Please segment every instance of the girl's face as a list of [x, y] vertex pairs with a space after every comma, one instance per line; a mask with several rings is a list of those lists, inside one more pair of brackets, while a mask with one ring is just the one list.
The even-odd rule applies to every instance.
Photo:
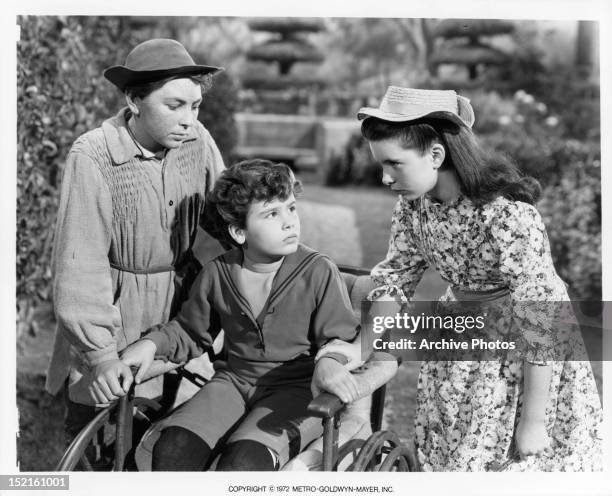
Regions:
[[145, 97], [132, 100], [128, 97], [128, 104], [133, 113], [138, 115], [134, 120], [133, 132], [141, 145], [152, 152], [179, 147], [184, 140], [190, 135], [192, 128], [197, 121], [198, 110], [202, 99], [201, 86], [187, 77], [171, 80]]
[[414, 200], [434, 189], [438, 181], [438, 171], [444, 159], [444, 147], [439, 144], [434, 144], [423, 154], [416, 150], [403, 147], [401, 141], [395, 138], [379, 141], [373, 141], [369, 143], [372, 154], [375, 160], [381, 164], [383, 169], [383, 175], [382, 182], [392, 190], [402, 195], [409, 200]]
[[298, 246], [300, 234], [300, 220], [297, 212], [295, 196], [291, 194], [286, 200], [275, 199], [268, 202], [255, 202], [251, 204], [247, 216], [245, 229], [241, 229], [230, 226], [230, 234], [239, 244], [244, 245], [250, 259], [256, 262], [269, 263], [276, 261], [280, 258], [296, 251]]

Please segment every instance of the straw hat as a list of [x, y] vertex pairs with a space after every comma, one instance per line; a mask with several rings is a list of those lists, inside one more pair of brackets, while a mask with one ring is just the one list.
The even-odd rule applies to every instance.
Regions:
[[215, 73], [224, 69], [219, 67], [203, 65], [197, 65], [182, 44], [172, 39], [152, 39], [139, 44], [128, 54], [125, 64], [111, 67], [104, 71], [104, 77], [123, 91], [128, 86], [135, 85], [157, 81], [173, 75], [189, 75]]
[[406, 88], [395, 86], [390, 86], [378, 108], [363, 107], [358, 111], [358, 119], [361, 120], [371, 116], [387, 121], [396, 122], [404, 122], [426, 117], [450, 120], [458, 125], [463, 125], [471, 128], [475, 119], [474, 113], [468, 99], [459, 95], [454, 90], [429, 90]]

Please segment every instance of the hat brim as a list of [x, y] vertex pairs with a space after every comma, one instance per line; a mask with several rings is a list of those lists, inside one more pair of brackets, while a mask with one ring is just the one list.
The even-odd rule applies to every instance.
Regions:
[[470, 124], [464, 121], [454, 113], [445, 111], [438, 111], [422, 113], [418, 113], [410, 115], [406, 114], [399, 114], [383, 111], [378, 108], [363, 107], [359, 110], [357, 116], [358, 120], [362, 120], [368, 117], [375, 117], [382, 120], [393, 122], [407, 122], [423, 118], [427, 118], [449, 120], [460, 126], [464, 126], [471, 128]]
[[123, 92], [126, 87], [136, 85], [149, 83], [161, 80], [165, 78], [177, 75], [199, 75], [212, 74], [225, 70], [221, 67], [201, 65], [189, 65], [168, 69], [149, 71], [136, 71], [129, 69], [124, 66], [114, 66], [109, 68], [104, 71], [104, 77], [116, 86]]

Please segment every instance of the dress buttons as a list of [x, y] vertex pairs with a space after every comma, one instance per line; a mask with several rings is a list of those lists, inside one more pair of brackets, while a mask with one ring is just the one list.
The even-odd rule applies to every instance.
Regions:
[[170, 200], [169, 202], [169, 206], [173, 206], [174, 203], [173, 200]]

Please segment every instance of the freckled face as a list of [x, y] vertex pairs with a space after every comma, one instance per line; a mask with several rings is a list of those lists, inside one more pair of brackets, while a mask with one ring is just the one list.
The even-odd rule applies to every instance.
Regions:
[[369, 143], [372, 154], [375, 160], [381, 164], [383, 169], [383, 183], [409, 200], [416, 199], [432, 190], [437, 185], [439, 163], [435, 159], [431, 149], [422, 154], [417, 150], [403, 147], [399, 139], [389, 139], [380, 141], [373, 141]]
[[292, 193], [286, 200], [275, 199], [269, 202], [254, 202], [250, 206], [246, 221], [246, 228], [242, 231], [248, 256], [254, 261], [268, 263], [276, 260], [297, 250], [300, 234], [300, 221], [296, 206], [296, 201]]
[[139, 115], [133, 120], [134, 124], [133, 131], [138, 141], [149, 150], [155, 152], [165, 148], [170, 149], [177, 148], [188, 136], [192, 128], [197, 121], [198, 110], [202, 100], [201, 86], [187, 77], [168, 81], [162, 86], [143, 98], [135, 98], [130, 107], [135, 106]]

